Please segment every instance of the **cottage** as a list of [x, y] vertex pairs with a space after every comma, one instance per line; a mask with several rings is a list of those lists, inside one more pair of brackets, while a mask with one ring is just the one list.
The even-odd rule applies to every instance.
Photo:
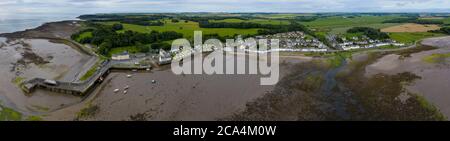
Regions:
[[124, 60], [129, 60], [130, 58], [130, 56], [128, 52], [126, 50], [125, 52], [118, 54], [116, 54], [112, 55], [112, 60], [119, 60], [117, 61]]
[[158, 63], [159, 65], [170, 64], [172, 60], [172, 58], [171, 54], [161, 49], [160, 52], [159, 57], [159, 61]]

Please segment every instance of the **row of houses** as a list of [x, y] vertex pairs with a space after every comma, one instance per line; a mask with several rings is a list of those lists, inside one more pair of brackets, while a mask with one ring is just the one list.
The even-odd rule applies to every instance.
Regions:
[[272, 35], [258, 36], [256, 36], [256, 39], [268, 39], [270, 45], [270, 39], [278, 39], [280, 48], [292, 49], [307, 48], [319, 48], [321, 49], [328, 48], [327, 46], [317, 39], [311, 36], [306, 35], [304, 32], [298, 31], [293, 31], [295, 32], [280, 33]]
[[386, 42], [379, 42], [381, 43], [365, 44], [352, 44], [346, 45], [342, 44], [340, 47], [344, 50], [349, 50], [365, 48], [373, 48], [387, 46], [393, 45], [391, 46], [402, 47], [406, 45], [402, 43]]

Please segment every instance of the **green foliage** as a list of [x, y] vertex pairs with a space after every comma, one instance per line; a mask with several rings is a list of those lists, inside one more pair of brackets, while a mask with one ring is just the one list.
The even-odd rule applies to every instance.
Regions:
[[41, 117], [37, 116], [30, 116], [28, 117], [27, 117], [26, 121], [43, 121], [43, 119]]
[[372, 39], [379, 39], [377, 40], [389, 39], [389, 35], [386, 33], [381, 32], [379, 29], [376, 29], [368, 27], [355, 27], [350, 29], [346, 32], [351, 33], [362, 33], [368, 37]]
[[1, 105], [0, 106], [0, 121], [20, 121], [22, 119], [22, 115], [21, 113], [9, 108], [5, 107]]
[[97, 63], [93, 65], [80, 79], [80, 81], [84, 81], [87, 80], [92, 76], [93, 76], [98, 69], [101, 63], [101, 60], [97, 61], [99, 62], [95, 62]]
[[450, 53], [446, 53], [442, 54], [433, 54], [429, 56], [424, 57], [423, 60], [424, 62], [431, 63], [443, 63], [448, 62], [447, 59], [450, 58]]
[[123, 30], [123, 25], [121, 24], [115, 23], [117, 24], [113, 24], [112, 29], [115, 31]]

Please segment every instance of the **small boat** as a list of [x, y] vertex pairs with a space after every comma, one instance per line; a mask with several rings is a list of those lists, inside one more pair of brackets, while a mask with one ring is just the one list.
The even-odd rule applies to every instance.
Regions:
[[115, 93], [119, 92], [120, 90], [119, 89], [115, 89], [114, 92]]
[[156, 80], [152, 80], [152, 83], [156, 83]]
[[131, 78], [133, 76], [131, 75], [127, 75], [127, 78]]
[[128, 85], [123, 89], [128, 90], [130, 87]]
[[123, 93], [126, 94], [129, 92], [125, 90]]

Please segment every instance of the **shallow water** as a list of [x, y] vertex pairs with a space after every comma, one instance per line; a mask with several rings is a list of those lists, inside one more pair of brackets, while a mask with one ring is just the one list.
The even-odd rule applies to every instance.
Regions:
[[24, 14], [20, 15], [11, 15], [6, 17], [4, 16], [0, 17], [0, 33], [9, 33], [18, 31], [22, 31], [27, 29], [31, 29], [39, 26], [45, 23], [50, 22], [68, 20], [72, 20], [76, 19], [76, 15], [72, 14], [59, 14], [61, 15], [55, 14], [51, 15], [33, 14]]

